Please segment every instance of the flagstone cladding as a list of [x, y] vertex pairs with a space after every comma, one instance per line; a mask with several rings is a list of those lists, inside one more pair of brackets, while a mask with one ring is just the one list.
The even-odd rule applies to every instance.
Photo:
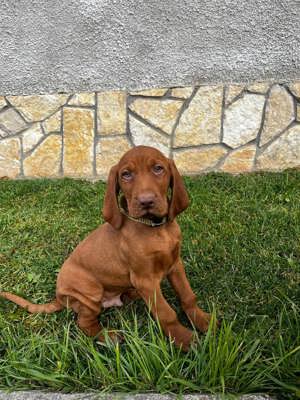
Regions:
[[281, 171], [288, 168], [300, 168], [300, 81], [284, 83], [256, 82], [244, 84], [151, 88], [147, 90], [129, 92], [119, 91], [19, 96], [0, 96], [0, 178], [70, 177], [92, 179], [106, 179], [110, 168], [131, 147], [144, 144], [158, 148], [168, 157], [173, 158], [182, 174], [191, 175], [216, 171], [235, 174], [259, 171]]

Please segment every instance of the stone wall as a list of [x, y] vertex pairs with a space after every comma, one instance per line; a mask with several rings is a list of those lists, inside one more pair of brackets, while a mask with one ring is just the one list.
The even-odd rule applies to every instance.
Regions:
[[115, 91], [106, 92], [17, 96], [0, 96], [0, 177], [19, 178], [54, 177], [98, 178], [105, 179], [111, 166], [115, 164], [123, 153], [133, 146], [143, 144], [156, 147], [169, 157], [174, 159], [181, 173], [189, 175], [212, 171], [221, 171], [231, 173], [240, 173], [263, 170], [283, 170], [287, 168], [300, 166], [300, 81], [287, 83], [254, 82], [247, 85], [202, 85], [195, 87], [184, 87], [158, 88], [135, 92]]

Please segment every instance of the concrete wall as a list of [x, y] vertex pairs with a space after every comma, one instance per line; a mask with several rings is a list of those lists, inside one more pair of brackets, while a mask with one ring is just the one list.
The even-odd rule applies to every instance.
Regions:
[[267, 79], [279, 81], [299, 78], [300, 62], [300, 4], [299, 0], [187, 0], [113, 0], [109, 1], [93, 0], [2, 0], [0, 4], [0, 95], [87, 91], [110, 89], [133, 89], [150, 87], [184, 85], [201, 83], [249, 81]]

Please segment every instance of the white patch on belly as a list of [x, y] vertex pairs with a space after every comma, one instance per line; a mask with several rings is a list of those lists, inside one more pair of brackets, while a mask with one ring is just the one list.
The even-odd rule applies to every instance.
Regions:
[[120, 298], [120, 295], [116, 296], [109, 299], [105, 299], [105, 297], [102, 301], [102, 307], [104, 308], [108, 308], [114, 306], [121, 307], [123, 304]]

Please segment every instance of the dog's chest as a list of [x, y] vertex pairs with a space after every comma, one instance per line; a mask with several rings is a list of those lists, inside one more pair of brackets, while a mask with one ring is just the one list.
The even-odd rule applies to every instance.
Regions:
[[131, 235], [129, 239], [123, 241], [121, 250], [125, 258], [129, 261], [131, 266], [136, 266], [154, 267], [164, 269], [170, 268], [174, 263], [178, 257], [180, 248], [179, 243], [179, 236], [172, 231], [162, 230], [154, 228], [152, 231], [144, 233], [142, 231], [135, 235]]

